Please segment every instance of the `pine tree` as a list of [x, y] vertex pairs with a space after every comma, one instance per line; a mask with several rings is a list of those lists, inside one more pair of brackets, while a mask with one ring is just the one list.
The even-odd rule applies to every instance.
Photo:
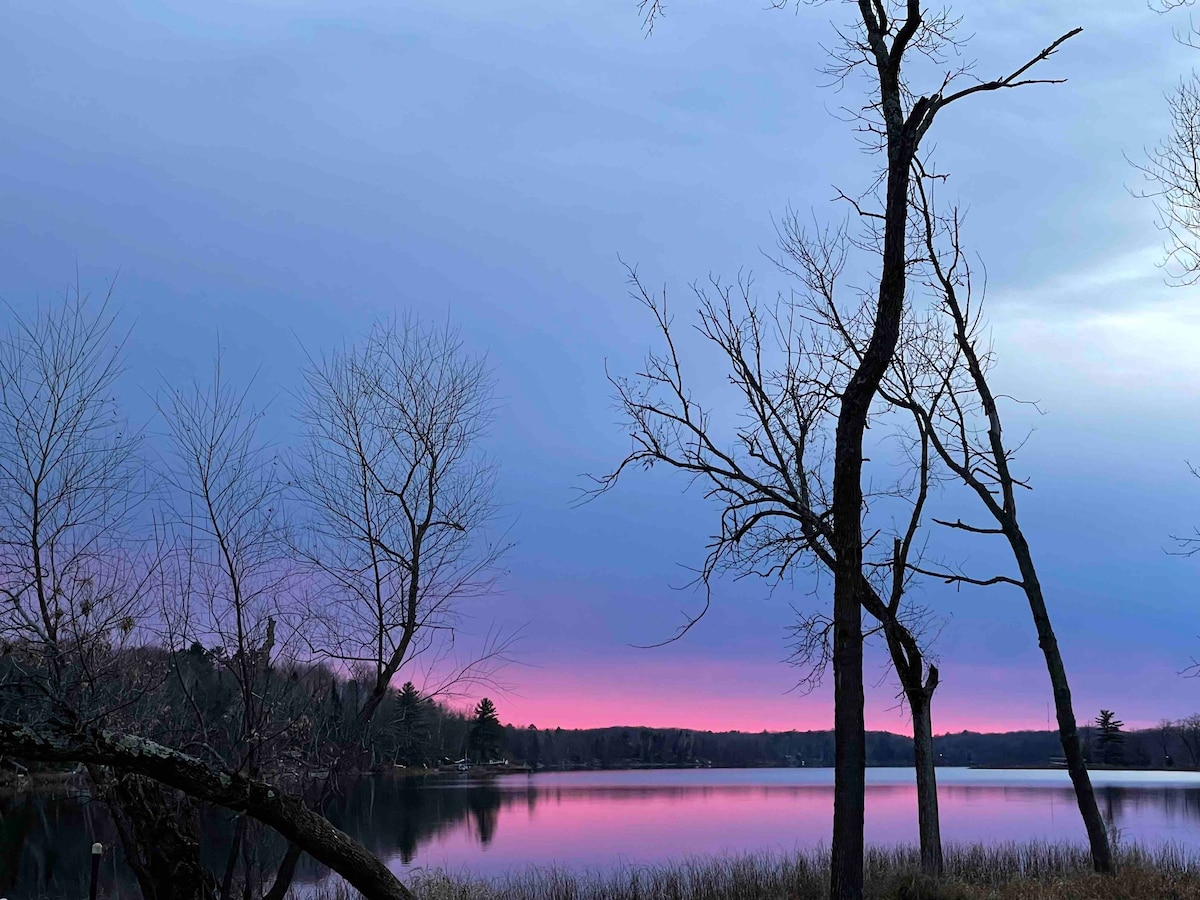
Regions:
[[396, 706], [397, 755], [400, 760], [409, 765], [422, 761], [427, 757], [431, 738], [431, 731], [429, 719], [429, 701], [422, 697], [410, 680], [404, 684], [397, 697]]
[[1094, 722], [1100, 731], [1098, 741], [1100, 750], [1101, 760], [1107, 764], [1117, 763], [1123, 761], [1124, 723], [1116, 718], [1112, 710], [1102, 710]]
[[504, 735], [503, 728], [498, 718], [495, 707], [490, 699], [484, 697], [475, 708], [469, 741], [469, 746], [479, 761], [488, 762], [499, 754]]

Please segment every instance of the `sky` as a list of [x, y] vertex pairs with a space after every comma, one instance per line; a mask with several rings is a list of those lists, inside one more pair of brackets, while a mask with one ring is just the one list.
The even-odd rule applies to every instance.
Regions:
[[[753, 271], [764, 294], [787, 288], [769, 262], [778, 217], [789, 208], [835, 223], [846, 214], [834, 197], [863, 190], [873, 168], [840, 110], [863, 103], [861, 81], [836, 89], [821, 72], [841, 4], [765, 9], [763, 2], [677, 0], [647, 37], [634, 0], [514, 0], [505, 4], [424, 0], [7, 1], [0, 10], [0, 293], [18, 312], [60, 296], [70, 283], [101, 294], [116, 277], [115, 303], [132, 334], [124, 391], [132, 417], [150, 422], [156, 384], [205, 375], [219, 347], [230, 378], [250, 379], [281, 445], [295, 436], [288, 406], [306, 355], [357, 338], [379, 317], [408, 312], [458, 325], [471, 352], [486, 353], [496, 375], [499, 413], [486, 447], [500, 465], [499, 498], [514, 543], [497, 596], [473, 603], [467, 631], [522, 630], [498, 705], [502, 720], [541, 727], [625, 724], [759, 731], [832, 727], [829, 689], [802, 695], [784, 658], [792, 608], [829, 602], [828, 582], [776, 588], [749, 580], [717, 584], [710, 613], [681, 641], [653, 650], [702, 599], [685, 587], [715, 523], [713, 509], [667, 472], [639, 473], [594, 503], [574, 504], [588, 474], [609, 470], [628, 449], [604, 370], [631, 372], [651, 344], [650, 322], [627, 296], [622, 259], [681, 299], [692, 280]], [[951, 197], [967, 210], [970, 246], [986, 264], [997, 390], [1040, 402], [1019, 464], [1034, 485], [1021, 507], [1083, 720], [1104, 705], [1135, 727], [1200, 711], [1200, 684], [1180, 674], [1200, 652], [1200, 560], [1168, 555], [1172, 536], [1200, 525], [1200, 486], [1185, 462], [1200, 459], [1200, 290], [1164, 284], [1161, 235], [1132, 164], [1167, 132], [1166, 92], [1194, 67], [1196, 52], [1172, 40], [1173, 21], [1125, 0], [1077, 4], [976, 0], [958, 5], [979, 75], [1005, 74], [1075, 25], [1085, 28], [1040, 70], [1067, 83], [988, 94], [945, 111], [930, 136]], [[937, 732], [1047, 727], [1050, 692], [1027, 608], [1015, 590], [930, 587], [923, 598], [945, 619], [935, 650], [943, 675], [933, 712]], [[868, 727], [904, 732], [909, 726], [878, 647], [868, 655]], [[969, 562], [999, 567], [1004, 555], [981, 547]]]

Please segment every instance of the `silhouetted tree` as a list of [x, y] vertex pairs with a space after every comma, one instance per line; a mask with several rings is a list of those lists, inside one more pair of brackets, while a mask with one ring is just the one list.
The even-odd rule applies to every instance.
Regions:
[[[167, 517], [178, 543], [167, 568], [172, 576], [163, 616], [172, 645], [200, 644], [209, 648], [207, 659], [227, 676], [234, 689], [233, 714], [211, 719], [203, 714], [203, 699], [194, 693], [199, 684], [177, 672], [174, 681], [187, 698], [182, 710], [194, 714], [193, 729], [208, 746], [217, 750], [223, 764], [251, 779], [278, 774], [288, 750], [300, 740], [303, 720], [297, 714], [307, 703], [300, 686], [271, 676], [272, 669], [289, 656], [289, 638], [295, 639], [299, 625], [292, 586], [295, 571], [288, 554], [283, 491], [276, 455], [258, 431], [264, 412], [250, 405], [247, 387], [234, 386], [226, 377], [218, 357], [211, 380], [184, 387], [166, 385], [158, 408], [166, 423], [171, 449], [166, 465]], [[261, 827], [242, 816], [235, 830], [222, 879], [222, 894], [229, 896], [239, 865], [243, 885], [263, 879], [253, 830]]]
[[[150, 712], [142, 701], [166, 676], [163, 654], [130, 652], [135, 643], [151, 638], [146, 628], [160, 562], [157, 543], [139, 527], [150, 483], [140, 456], [142, 433], [126, 420], [115, 394], [125, 352], [125, 336], [117, 332], [108, 297], [94, 304], [76, 288], [59, 302], [40, 307], [27, 319], [14, 313], [0, 343], [0, 647], [8, 672], [0, 684], [0, 717], [36, 727], [119, 728]], [[179, 897], [211, 898], [212, 881], [203, 877], [187, 797], [93, 761], [87, 771], [100, 797], [111, 806], [128, 859], [148, 900], [155, 900], [159, 874], [170, 870], [185, 876]], [[164, 818], [158, 808], [166, 803], [185, 813]], [[158, 833], [155, 843], [138, 839], [148, 833]]]
[[1095, 720], [1095, 724], [1099, 732], [1098, 741], [1102, 761], [1107, 764], [1123, 762], [1123, 749], [1125, 735], [1123, 731], [1124, 723], [1116, 718], [1114, 713], [1110, 710], [1102, 709]]
[[404, 683], [396, 698], [395, 707], [390, 724], [396, 735], [397, 758], [409, 765], [425, 760], [431, 739], [429, 700], [420, 695], [411, 681]]
[[469, 740], [469, 746], [479, 762], [487, 762], [498, 757], [504, 738], [504, 730], [498, 718], [495, 706], [489, 698], [482, 698], [475, 708]]
[[[1159, 216], [1159, 226], [1166, 235], [1165, 268], [1168, 282], [1178, 285], [1193, 285], [1200, 282], [1200, 73], [1194, 71], [1182, 77], [1176, 88], [1168, 95], [1169, 133], [1148, 153], [1145, 162], [1135, 165], [1154, 186], [1142, 195], [1154, 199]], [[1172, 535], [1184, 557], [1200, 554], [1200, 528], [1194, 528], [1191, 535]], [[1200, 25], [1193, 16], [1186, 31], [1176, 30], [1178, 42], [1200, 50]], [[1164, 13], [1196, 5], [1194, 0], [1159, 0], [1151, 6]], [[1192, 475], [1200, 479], [1200, 467], [1187, 463]], [[1200, 674], [1200, 668], [1194, 659], [1188, 674]]]
[[[504, 660], [508, 642], [490, 634], [482, 649], [463, 660], [452, 659], [463, 602], [491, 593], [507, 543], [493, 538], [495, 468], [480, 445], [494, 414], [493, 378], [483, 359], [466, 353], [454, 328], [427, 326], [415, 318], [378, 320], [361, 343], [344, 347], [308, 365], [302, 401], [303, 445], [292, 467], [292, 486], [309, 514], [293, 549], [307, 562], [314, 598], [306, 613], [313, 623], [311, 645], [317, 655], [366, 675], [329, 764], [330, 774], [353, 760], [352, 751], [372, 742], [375, 717], [401, 670], [423, 657], [427, 673], [441, 681], [425, 691], [430, 697], [466, 684], [485, 683]], [[297, 852], [293, 847], [280, 870], [295, 868]], [[333, 781], [327, 778], [322, 794], [327, 800]]]
[[[1134, 164], [1153, 186], [1141, 195], [1153, 199], [1159, 215], [1159, 226], [1166, 236], [1165, 265], [1168, 282], [1180, 285], [1191, 285], [1200, 280], [1200, 75], [1194, 71], [1182, 77], [1178, 85], [1167, 95], [1169, 131], [1147, 154], [1144, 162]], [[1188, 46], [1200, 47], [1197, 25], [1193, 19], [1187, 31], [1176, 31], [1177, 40]], [[1150, 5], [1164, 12], [1194, 5], [1194, 0], [1160, 0]]]
[[507, 542], [489, 533], [496, 515], [494, 493], [496, 469], [480, 446], [494, 415], [493, 378], [483, 358], [467, 354], [455, 329], [431, 327], [414, 318], [377, 322], [360, 344], [343, 348], [311, 364], [306, 372], [302, 415], [306, 441], [293, 468], [293, 485], [310, 513], [299, 548], [318, 580], [316, 614], [324, 630], [319, 651], [333, 661], [365, 671], [371, 680], [355, 715], [365, 730], [400, 670], [421, 655], [445, 680], [425, 689], [433, 697], [457, 685], [485, 683], [504, 658], [507, 642], [490, 640], [478, 654], [459, 664], [449, 659], [465, 601], [491, 594]]
[[1013, 473], [1014, 448], [1005, 442], [997, 397], [987, 380], [992, 356], [979, 342], [981, 303], [972, 293], [971, 271], [960, 242], [960, 221], [957, 209], [942, 217], [934, 211], [932, 187], [936, 179], [925, 173], [914, 182], [919, 195], [920, 230], [926, 251], [928, 283], [936, 298], [937, 308], [917, 329], [882, 392], [891, 403], [907, 408], [919, 421], [939, 459], [978, 499], [995, 524], [986, 527], [957, 521], [940, 523], [963, 533], [1001, 536], [1009, 546], [1020, 576], [973, 577], [959, 571], [918, 568], [919, 572], [942, 578], [946, 583], [984, 586], [1004, 584], [1020, 587], [1027, 600], [1050, 677], [1063, 752], [1089, 839], [1094, 868], [1103, 873], [1113, 872], [1111, 849], [1080, 745], [1068, 679], [1031, 550], [1017, 513], [1016, 491], [1029, 486]]
[[[1043, 81], [1026, 75], [1079, 29], [1065, 35], [1009, 74], [986, 82], [969, 75], [971, 66], [951, 67], [923, 92], [908, 81], [908, 62], [922, 56], [940, 66], [945, 52], [958, 49], [957, 22], [946, 9], [928, 10], [920, 0], [857, 0], [852, 20], [839, 23], [844, 44], [834, 51], [827, 73], [840, 83], [853, 73], [868, 73], [871, 95], [853, 115], [867, 143], [883, 160], [868, 189], [849, 199], [861, 217], [879, 284], [862, 306], [860, 357], [831, 358], [785, 331], [790, 373], [801, 373], [800, 392], [790, 395], [776, 383], [763, 388], [749, 381], [763, 372], [763, 360], [750, 357], [748, 370], [734, 369], [729, 375], [750, 397], [748, 428], [738, 430], [733, 447], [719, 439], [706, 412], [681, 383], [677, 348], [668, 336], [666, 353], [650, 359], [645, 383], [618, 383], [621, 404], [631, 424], [635, 448], [604, 484], [611, 485], [624, 468], [662, 462], [706, 483], [724, 508], [714, 564], [738, 557], [752, 571], [760, 561], [774, 578], [787, 571], [798, 558], [814, 556], [833, 575], [832, 654], [836, 756], [831, 876], [832, 900], [859, 900], [862, 890], [865, 747], [862, 612], [872, 567], [864, 557], [864, 436], [879, 388], [895, 356], [903, 322], [908, 278], [912, 181], [922, 143], [941, 110], [973, 94]], [[735, 341], [757, 326], [751, 309], [747, 320], [732, 319], [733, 306], [717, 284], [718, 297], [702, 315], [722, 329], [727, 309]], [[810, 495], [812, 457], [828, 451], [828, 497]], [[662, 4], [649, 0], [642, 8], [647, 29], [662, 11]], [[782, 421], [792, 432], [787, 446], [769, 446]], [[665, 309], [651, 304], [661, 331], [670, 331]], [[813, 420], [832, 419], [828, 432], [809, 434]], [[755, 407], [756, 399], [777, 394], [779, 404]], [[655, 390], [666, 394], [656, 406]]]

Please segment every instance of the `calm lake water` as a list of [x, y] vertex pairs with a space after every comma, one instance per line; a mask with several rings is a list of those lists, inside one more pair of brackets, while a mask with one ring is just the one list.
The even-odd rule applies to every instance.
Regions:
[[[832, 769], [709, 769], [540, 773], [482, 779], [464, 776], [443, 780], [366, 779], [353, 786], [335, 813], [340, 825], [388, 861], [397, 872], [436, 867], [492, 877], [532, 866], [597, 869], [665, 862], [693, 855], [767, 851], [778, 853], [826, 844], [832, 822]], [[1068, 841], [1082, 844], [1085, 836], [1065, 771], [943, 769], [938, 772], [943, 837], [947, 842]], [[0, 897], [53, 896], [83, 870], [92, 839], [111, 840], [111, 829], [100, 807], [81, 797], [0, 797]], [[1101, 811], [1127, 842], [1180, 845], [1200, 852], [1200, 772], [1094, 772]], [[868, 843], [891, 844], [916, 841], [915, 786], [910, 769], [869, 769], [866, 824]], [[205, 822], [205, 842], [216, 854], [228, 840], [228, 820]], [[116, 889], [127, 883], [117, 855], [106, 861], [106, 880]], [[312, 866], [302, 876], [317, 881], [323, 875]]]

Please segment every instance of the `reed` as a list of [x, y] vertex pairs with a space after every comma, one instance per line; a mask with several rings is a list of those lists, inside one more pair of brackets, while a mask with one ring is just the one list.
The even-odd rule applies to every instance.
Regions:
[[[920, 874], [918, 850], [910, 847], [870, 848], [866, 860], [864, 900], [1141, 900], [1200, 900], [1200, 855], [1172, 846], [1154, 849], [1131, 846], [1119, 849], [1120, 872], [1114, 879], [1093, 875], [1087, 849], [1073, 844], [1037, 843], [947, 846], [945, 877], [936, 883]], [[536, 868], [488, 879], [452, 872], [433, 871], [416, 874], [408, 880], [419, 900], [825, 900], [829, 881], [827, 854], [820, 848], [798, 854], [782, 855], [761, 854], [721, 857], [696, 857], [661, 866], [627, 866], [602, 872]], [[358, 894], [328, 882], [295, 895], [310, 900], [356, 900]]]

